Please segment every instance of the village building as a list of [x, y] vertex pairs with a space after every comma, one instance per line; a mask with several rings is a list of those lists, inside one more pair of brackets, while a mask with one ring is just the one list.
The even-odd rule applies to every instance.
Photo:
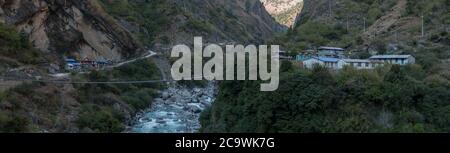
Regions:
[[112, 62], [107, 60], [91, 60], [87, 58], [84, 59], [80, 61], [74, 59], [68, 58], [66, 59], [65, 60], [65, 69], [70, 71], [83, 70], [100, 69], [112, 64]]
[[385, 64], [381, 62], [374, 61], [363, 59], [343, 59], [343, 60], [346, 66], [347, 65], [357, 69], [373, 69], [379, 66], [383, 66]]
[[416, 59], [411, 55], [377, 55], [370, 57], [371, 62], [372, 61], [376, 61], [385, 63], [394, 64], [403, 65], [414, 64]]
[[[373, 56], [372, 58], [368, 59], [344, 59], [324, 57], [314, 57], [303, 61], [303, 67], [310, 69], [313, 68], [318, 65], [321, 66], [331, 69], [338, 70], [343, 68], [346, 66], [350, 66], [357, 69], [374, 69], [377, 67], [382, 66], [386, 64], [394, 64], [403, 65], [414, 64], [415, 60], [415, 58], [410, 55], [383, 55], [381, 56]], [[402, 57], [404, 58], [399, 58]]]
[[343, 60], [337, 58], [319, 57], [314, 57], [307, 60], [303, 61], [303, 66], [306, 68], [311, 69], [315, 67], [316, 66], [323, 66], [330, 69], [342, 69], [342, 68], [345, 64]]
[[345, 49], [336, 47], [319, 47], [318, 50], [318, 56], [321, 57], [338, 58], [342, 59], [345, 58], [346, 58], [345, 53]]
[[81, 69], [81, 63], [74, 59], [72, 59], [68, 58], [70, 59], [65, 59], [66, 64], [65, 67], [66, 70], [77, 70]]
[[377, 67], [382, 66], [386, 64], [394, 64], [403, 65], [414, 64], [416, 59], [411, 55], [377, 55], [373, 56], [368, 59], [348, 59], [345, 55], [345, 50], [341, 48], [335, 47], [320, 47], [318, 50], [317, 55], [309, 51], [305, 51], [295, 56], [295, 60], [301, 62], [304, 68], [310, 69], [318, 65], [331, 69], [338, 70], [344, 68], [345, 66], [349, 66], [353, 67], [357, 69], [373, 69]]
[[287, 51], [279, 51], [279, 56], [280, 60], [292, 60], [293, 59], [292, 55], [291, 57]]
[[304, 61], [314, 57], [317, 57], [317, 54], [315, 50], [303, 50], [305, 51], [301, 51], [298, 55], [295, 56], [295, 60], [298, 61]]
[[325, 63], [317, 58], [309, 58], [311, 59], [304, 60], [303, 63], [304, 68], [311, 69], [315, 67], [316, 66], [323, 66]]

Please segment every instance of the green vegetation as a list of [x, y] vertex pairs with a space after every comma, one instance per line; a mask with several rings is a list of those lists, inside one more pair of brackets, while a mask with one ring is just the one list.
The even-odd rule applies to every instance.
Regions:
[[300, 70], [285, 63], [281, 77], [280, 88], [274, 92], [259, 92], [259, 82], [222, 82], [220, 86], [221, 89], [215, 103], [209, 110], [202, 114], [202, 132], [268, 132], [272, 133], [297, 132], [450, 132], [449, 110], [450, 106], [450, 85], [448, 80], [427, 78], [427, 73], [418, 65], [402, 67], [396, 65], [384, 67], [371, 71], [363, 71], [347, 68], [339, 72], [331, 72], [324, 68], [318, 67], [312, 70]]
[[[447, 12], [449, 5], [448, 1], [442, 0], [421, 1], [417, 0], [408, 0], [404, 9], [402, 16], [393, 20], [399, 20], [384, 32], [370, 38], [364, 35], [364, 20], [367, 29], [381, 17], [387, 15], [399, 1], [391, 0], [367, 1], [343, 0], [339, 0], [339, 5], [333, 8], [331, 17], [328, 5], [328, 1], [322, 1], [314, 2], [320, 7], [316, 8], [322, 13], [315, 13], [309, 12], [306, 8], [300, 23], [294, 28], [289, 30], [287, 34], [274, 39], [273, 43], [280, 44], [288, 50], [294, 53], [307, 49], [314, 49], [320, 46], [335, 46], [344, 48], [348, 50], [352, 57], [357, 58], [366, 58], [370, 51], [382, 54], [411, 54], [417, 56], [422, 56], [428, 50], [439, 50], [442, 52], [436, 57], [442, 57], [441, 54], [444, 54], [443, 60], [448, 56], [449, 45], [448, 33], [446, 28], [450, 20], [450, 16]], [[420, 37], [421, 33], [420, 21], [423, 14], [425, 22], [425, 37]]]
[[124, 118], [113, 109], [109, 108], [105, 108], [99, 107], [97, 105], [87, 104], [86, 104], [81, 107], [81, 110], [77, 123], [80, 127], [88, 127], [95, 130], [95, 132], [106, 132], [111, 133], [116, 132], [120, 132], [124, 130], [124, 126], [121, 121], [120, 118]]
[[155, 39], [159, 39], [157, 36], [162, 32], [166, 31], [170, 24], [172, 19], [175, 15], [179, 13], [178, 8], [174, 5], [169, 4], [168, 1], [164, 0], [139, 1], [137, 0], [117, 0], [113, 1], [105, 0], [99, 0], [100, 4], [102, 5], [106, 12], [118, 19], [124, 19], [132, 24], [136, 24], [138, 29], [137, 31], [132, 31], [134, 35], [138, 37], [140, 41], [146, 44], [152, 43]]
[[2, 94], [2, 98], [0, 98], [0, 103], [1, 107], [0, 112], [0, 132], [9, 132], [13, 133], [20, 132], [28, 132], [33, 131], [31, 124], [30, 114], [26, 113], [31, 109], [31, 107], [43, 112], [46, 112], [48, 118], [54, 117], [54, 113], [57, 109], [56, 105], [55, 96], [37, 91], [32, 90], [41, 86], [40, 84], [32, 83], [25, 83], [14, 88], [9, 90]]
[[[64, 86], [57, 84], [31, 83], [25, 83], [11, 89], [0, 93], [0, 132], [41, 132], [41, 130], [66, 130], [76, 125], [83, 132], [101, 132], [110, 133], [123, 132], [125, 125], [132, 116], [138, 111], [149, 107], [156, 93], [161, 87], [159, 83], [145, 84], [73, 84], [74, 89], [65, 89], [71, 85]], [[94, 71], [87, 74], [73, 74], [71, 78], [75, 81], [89, 81], [93, 82], [104, 81], [124, 81], [147, 80], [160, 80], [159, 71], [151, 60], [141, 60], [110, 70]], [[70, 123], [67, 119], [71, 114], [62, 114], [66, 111], [72, 112], [77, 121]], [[63, 87], [65, 91], [61, 90]]]
[[[362, 43], [363, 43], [360, 36], [363, 30], [364, 20], [365, 20], [367, 28], [383, 15], [383, 13], [389, 10], [397, 2], [394, 0], [384, 0], [374, 1], [370, 0], [366, 1], [344, 0], [340, 0], [340, 5], [332, 9], [332, 16], [329, 15], [330, 13], [328, 5], [328, 1], [318, 1], [317, 4], [323, 6], [318, 8], [322, 10], [321, 16], [310, 17], [307, 11], [305, 17], [300, 20], [301, 22], [292, 29], [289, 30], [287, 34], [275, 39], [274, 42], [283, 46], [292, 51], [297, 52], [303, 49], [314, 49], [320, 46], [324, 46], [328, 45], [333, 46], [338, 46], [346, 48], [354, 48]], [[349, 27], [347, 30], [347, 22]]]
[[[124, 124], [126, 121], [125, 115], [131, 115], [135, 112], [149, 107], [156, 92], [161, 86], [157, 83], [153, 84], [88, 84], [75, 86], [78, 92], [77, 101], [82, 102], [81, 112], [77, 124], [81, 129], [88, 128], [97, 132], [122, 132], [124, 129]], [[73, 77], [83, 80], [85, 79], [89, 81], [127, 81], [150, 80], [159, 80], [159, 71], [152, 61], [148, 60], [141, 60], [134, 63], [126, 65], [110, 71], [95, 71], [87, 75], [75, 76]]]
[[[299, 132], [438, 132], [450, 132], [450, 81], [449, 64], [450, 52], [448, 34], [444, 27], [448, 24], [448, 13], [449, 2], [444, 0], [420, 1], [408, 0], [407, 8], [397, 25], [390, 27], [389, 32], [376, 36], [372, 39], [367, 39], [363, 34], [363, 21], [366, 17], [366, 27], [370, 26], [378, 19], [386, 14], [398, 1], [388, 0], [372, 1], [340, 0], [330, 17], [328, 9], [328, 1], [318, 1], [313, 3], [319, 4], [314, 13], [304, 11], [304, 16], [296, 27], [289, 30], [287, 34], [272, 40], [273, 44], [279, 44], [285, 49], [294, 54], [305, 49], [314, 49], [320, 46], [333, 46], [342, 47], [357, 54], [350, 54], [356, 58], [368, 58], [371, 49], [381, 54], [410, 54], [416, 57], [417, 65], [402, 66], [390, 65], [372, 70], [358, 70], [348, 67], [340, 71], [330, 71], [319, 66], [312, 70], [299, 69], [288, 62], [283, 62], [279, 89], [274, 92], [259, 92], [260, 82], [248, 81], [239, 82], [231, 81], [221, 82], [219, 94], [214, 105], [201, 115], [202, 132], [268, 132], [272, 133]], [[401, 21], [411, 21], [416, 23], [406, 22], [411, 25], [420, 24], [418, 18], [423, 12], [427, 12], [426, 23], [427, 37], [420, 37], [420, 27], [404, 25]], [[392, 32], [400, 27], [406, 28], [399, 31], [398, 35], [406, 37], [395, 40]], [[396, 49], [388, 49], [395, 43]], [[349, 30], [346, 26], [348, 20]]]
[[26, 64], [34, 64], [41, 61], [42, 56], [40, 52], [34, 49], [32, 49], [30, 44], [25, 35], [21, 33], [19, 33], [13, 28], [3, 24], [4, 23], [0, 23], [0, 56], [3, 56], [18, 60], [20, 62]]

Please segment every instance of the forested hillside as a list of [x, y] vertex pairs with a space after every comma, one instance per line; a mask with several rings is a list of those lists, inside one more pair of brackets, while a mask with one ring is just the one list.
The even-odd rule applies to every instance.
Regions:
[[193, 36], [202, 36], [205, 42], [229, 43], [230, 42], [251, 43], [262, 42], [273, 37], [275, 33], [286, 30], [283, 26], [279, 24], [271, 17], [258, 0], [247, 0], [243, 1], [237, 0], [224, 1], [220, 0], [212, 0], [208, 1], [200, 0], [155, 0], [151, 1], [123, 0], [112, 1], [106, 0], [99, 0], [106, 10], [111, 14], [133, 33], [139, 37], [145, 44], [158, 49], [172, 48], [170, 46], [182, 43], [187, 44], [193, 44]]
[[[193, 44], [193, 36], [202, 36], [205, 43], [260, 43], [285, 29], [270, 16], [258, 0], [235, 0], [231, 1], [215, 0], [81, 0], [74, 1], [56, 0], [29, 0], [0, 1], [0, 132], [115, 132], [124, 132], [139, 111], [149, 108], [158, 92], [166, 86], [157, 83], [145, 84], [96, 84], [91, 82], [105, 82], [155, 80], [162, 80], [160, 72], [170, 70], [166, 67], [160, 67], [159, 63], [169, 63], [164, 55], [174, 44]], [[70, 70], [65, 68], [64, 58], [71, 58], [83, 60], [87, 57], [93, 60], [105, 58], [114, 62], [105, 68], [97, 69]], [[148, 50], [158, 52], [159, 56], [148, 59], [139, 60], [118, 66], [113, 64], [123, 61], [130, 60]]]
[[[450, 24], [448, 9], [450, 5], [449, 1], [439, 0], [422, 1], [416, 0], [389, 0], [367, 1], [345, 0], [305, 0], [305, 5], [297, 25], [285, 35], [275, 39], [272, 43], [277, 44], [294, 55], [308, 49], [315, 49], [320, 46], [333, 46], [345, 48], [349, 56], [356, 58], [366, 58], [372, 54], [411, 54], [417, 58], [417, 64], [406, 66], [389, 65], [373, 70], [356, 70], [352, 68], [346, 68], [340, 71], [332, 71], [319, 67], [312, 70], [305, 70], [285, 61], [282, 66], [280, 88], [274, 92], [258, 92], [259, 83], [249, 81], [243, 82], [222, 82], [220, 92], [215, 104], [208, 111], [204, 113], [202, 118], [203, 132], [323, 132], [450, 132], [450, 113], [450, 73], [449, 66], [450, 44], [448, 36]], [[422, 35], [422, 14], [424, 21], [424, 35]]]
[[273, 133], [284, 132], [325, 132], [439, 132], [449, 132], [450, 87], [449, 81], [438, 76], [429, 76], [419, 65], [413, 65], [406, 67], [390, 66], [371, 71], [362, 71], [349, 68], [336, 73], [330, 72], [326, 69], [319, 67], [313, 70], [302, 70], [285, 63], [282, 69], [280, 87], [276, 92], [265, 93], [259, 91], [259, 82], [223, 82], [215, 104], [207, 112], [203, 113], [202, 122], [203, 127], [202, 132], [269, 132]]

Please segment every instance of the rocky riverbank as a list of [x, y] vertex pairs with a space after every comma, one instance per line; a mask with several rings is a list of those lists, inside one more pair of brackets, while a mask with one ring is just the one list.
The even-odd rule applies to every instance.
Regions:
[[137, 115], [134, 124], [130, 127], [129, 131], [136, 133], [196, 133], [200, 128], [199, 118], [202, 111], [214, 102], [216, 95], [217, 87], [215, 82], [209, 82], [205, 87], [199, 88], [190, 88], [182, 86], [176, 84], [161, 92], [160, 93], [160, 97], [155, 98], [151, 108]]

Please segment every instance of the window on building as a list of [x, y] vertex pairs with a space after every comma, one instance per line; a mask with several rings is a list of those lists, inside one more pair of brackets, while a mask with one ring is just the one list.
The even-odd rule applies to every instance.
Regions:
[[362, 65], [362, 63], [358, 63], [358, 67], [361, 67]]

